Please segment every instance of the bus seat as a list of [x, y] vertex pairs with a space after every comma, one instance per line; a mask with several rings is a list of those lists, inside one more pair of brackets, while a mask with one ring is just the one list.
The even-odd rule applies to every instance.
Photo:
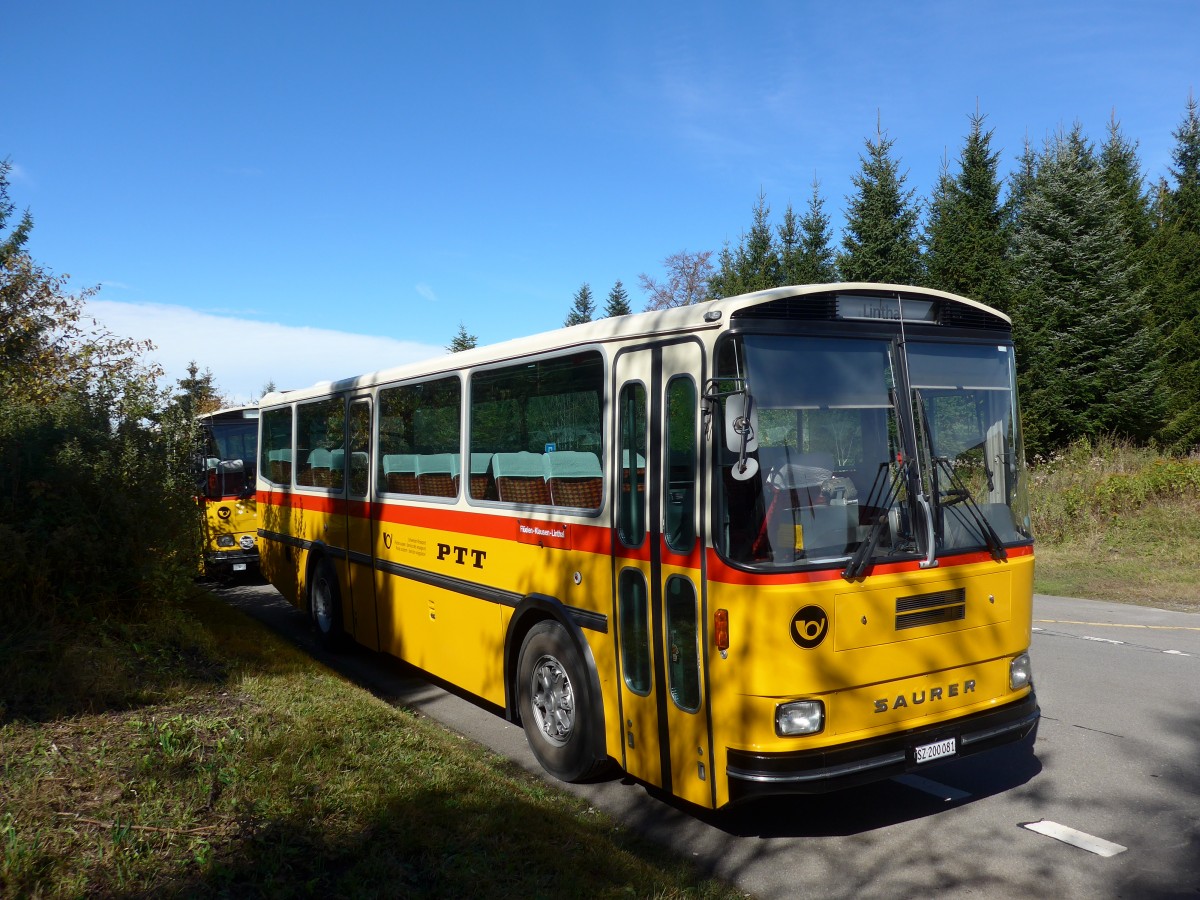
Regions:
[[345, 462], [345, 453], [344, 448], [337, 448], [330, 451], [329, 486], [336, 488], [341, 488], [343, 483]]
[[247, 484], [244, 460], [239, 459], [217, 461], [215, 468], [215, 475], [218, 481], [219, 492], [222, 496], [239, 495], [245, 492]]
[[550, 500], [548, 487], [545, 476], [545, 466], [542, 454], [521, 451], [516, 453], [496, 453], [492, 459], [492, 468], [497, 487], [498, 496], [501, 501], [522, 504], [549, 504]]
[[268, 450], [268, 475], [271, 481], [278, 484], [290, 484], [292, 475], [292, 453], [290, 449]]
[[458, 455], [451, 453], [440, 453], [438, 454], [424, 454], [416, 456], [416, 478], [420, 495], [425, 496], [456, 497], [459, 472]]
[[307, 462], [307, 470], [310, 479], [304, 483], [322, 487], [330, 487], [332, 483], [331, 469], [332, 455], [327, 448], [316, 448], [310, 452]]
[[469, 486], [470, 496], [476, 499], [496, 499], [495, 493], [489, 491], [489, 472], [492, 454], [487, 452], [471, 452], [470, 457]]
[[544, 455], [545, 475], [549, 490], [551, 503], [557, 506], [593, 509], [600, 508], [602, 496], [602, 471], [596, 454], [584, 451], [555, 451]]
[[383, 456], [383, 471], [386, 491], [410, 494], [420, 494], [416, 476], [416, 462], [417, 456], [413, 454], [392, 454]]

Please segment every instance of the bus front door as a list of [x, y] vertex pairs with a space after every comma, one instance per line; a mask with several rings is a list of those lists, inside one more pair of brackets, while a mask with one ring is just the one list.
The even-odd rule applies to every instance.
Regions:
[[615, 363], [616, 471], [613, 484], [614, 534], [614, 618], [618, 632], [623, 768], [633, 776], [705, 807], [714, 805], [711, 774], [713, 762], [704, 675], [703, 554], [701, 479], [700, 387], [703, 383], [703, 354], [699, 343], [686, 341], [621, 353]]

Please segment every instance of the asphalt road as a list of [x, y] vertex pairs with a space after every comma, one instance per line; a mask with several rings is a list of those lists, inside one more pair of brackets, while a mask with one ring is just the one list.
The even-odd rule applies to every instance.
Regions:
[[[697, 810], [620, 775], [596, 783], [564, 786], [620, 821], [758, 897], [903, 898], [1200, 898], [1200, 615], [1083, 600], [1037, 596], [1032, 650], [1036, 685], [1043, 715], [1034, 755], [1001, 750], [932, 767], [918, 779], [910, 776], [831, 795], [764, 800], [716, 813]], [[218, 594], [386, 700], [413, 708], [541, 775], [520, 728], [508, 723], [494, 710], [423, 680], [415, 670], [371, 652], [354, 650], [331, 657], [316, 648], [305, 619], [268, 585], [248, 584], [217, 588]]]

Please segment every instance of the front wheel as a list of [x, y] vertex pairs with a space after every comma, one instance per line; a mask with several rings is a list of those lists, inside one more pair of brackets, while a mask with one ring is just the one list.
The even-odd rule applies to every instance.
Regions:
[[593, 747], [595, 737], [586, 671], [564, 628], [555, 621], [543, 621], [534, 626], [523, 641], [518, 664], [518, 705], [523, 726], [531, 749], [541, 765], [559, 779], [570, 782], [582, 780], [592, 773], [602, 761], [596, 759]]

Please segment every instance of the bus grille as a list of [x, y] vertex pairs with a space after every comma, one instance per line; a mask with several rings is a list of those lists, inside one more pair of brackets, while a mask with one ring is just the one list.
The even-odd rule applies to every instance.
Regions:
[[900, 630], [961, 620], [965, 619], [965, 588], [960, 588], [938, 592], [897, 598], [896, 603], [895, 629]]

